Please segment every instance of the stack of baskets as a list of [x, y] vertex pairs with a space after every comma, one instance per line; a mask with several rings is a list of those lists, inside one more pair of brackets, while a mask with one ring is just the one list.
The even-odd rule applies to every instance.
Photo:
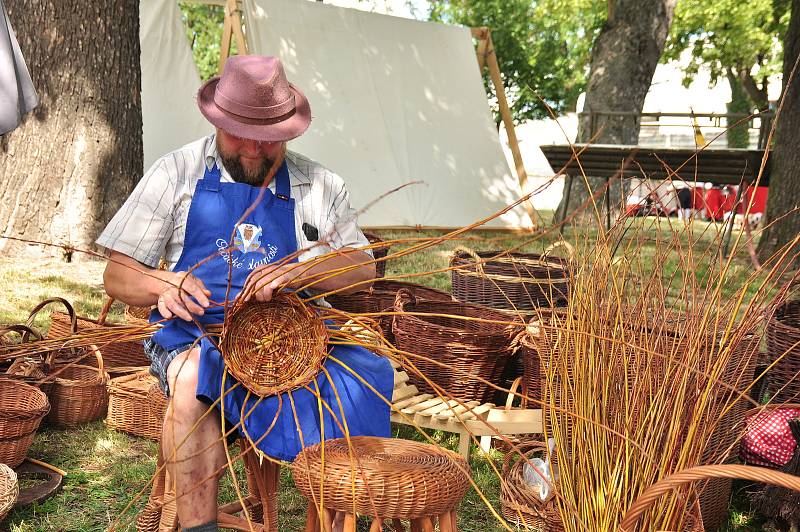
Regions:
[[0, 463], [6, 464], [12, 467], [18, 466], [25, 458], [41, 422], [50, 409], [47, 398], [41, 390], [16, 380], [0, 379]]
[[0, 463], [0, 521], [1, 523], [8, 513], [13, 507], [16, 502], [19, 495], [19, 486], [16, 474], [7, 464]]
[[774, 394], [772, 402], [800, 402], [800, 300], [785, 302], [777, 308], [766, 329], [768, 363], [778, 360], [770, 370], [768, 376], [770, 391]]
[[[327, 297], [328, 302], [335, 308], [351, 314], [378, 313], [392, 310], [394, 306], [397, 292], [402, 289], [407, 290], [419, 300], [452, 301], [451, 294], [432, 288], [407, 282], [386, 280], [381, 279], [372, 283], [368, 289], [346, 294], [336, 294]], [[393, 343], [392, 328], [392, 316], [377, 317], [371, 317], [378, 320], [383, 334], [388, 341]]]
[[[130, 340], [124, 339], [125, 333], [129, 332], [130, 326], [126, 325], [111, 324], [106, 321], [108, 313], [114, 300], [109, 298], [103, 308], [97, 320], [76, 315], [71, 305], [66, 301], [60, 298], [53, 298], [43, 302], [32, 311], [29, 323], [35, 314], [45, 305], [57, 301], [66, 307], [67, 313], [54, 311], [51, 315], [51, 325], [48, 334], [48, 338], [63, 338], [84, 330], [102, 328], [107, 329], [112, 340], [106, 345], [101, 345], [106, 367], [110, 368], [119, 367], [144, 366], [150, 363], [144, 352], [143, 346], [140, 340]], [[113, 339], [118, 331], [120, 339]]]
[[[106, 422], [108, 427], [124, 432], [158, 441], [160, 437], [163, 423], [163, 411], [159, 413], [158, 404], [151, 404], [149, 399], [151, 390], [158, 382], [146, 371], [112, 379], [108, 384], [109, 401]], [[156, 388], [162, 398], [163, 394]], [[152, 398], [160, 403], [157, 397]]]
[[475, 400], [486, 402], [493, 398], [494, 389], [483, 381], [498, 383], [513, 351], [512, 339], [522, 330], [522, 323], [503, 313], [483, 306], [453, 301], [437, 301], [417, 299], [414, 294], [406, 290], [399, 290], [395, 304], [396, 315], [393, 326], [396, 347], [411, 354], [408, 361], [415, 367], [407, 369], [411, 376], [410, 381], [423, 393], [439, 393], [432, 385], [444, 390], [450, 397], [468, 401]]

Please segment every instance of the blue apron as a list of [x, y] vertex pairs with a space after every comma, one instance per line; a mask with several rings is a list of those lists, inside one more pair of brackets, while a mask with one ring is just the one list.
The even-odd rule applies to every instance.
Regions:
[[[390, 437], [389, 406], [393, 389], [393, 370], [388, 360], [358, 346], [329, 346], [330, 355], [317, 377], [305, 388], [266, 398], [252, 395], [227, 372], [221, 354], [207, 338], [198, 341], [201, 350], [196, 394], [198, 399], [211, 404], [220, 398], [224, 383], [226, 392], [221, 404], [226, 420], [237, 427], [267, 455], [289, 462], [305, 447], [327, 439], [358, 435]], [[294, 207], [286, 161], [276, 174], [276, 193], [267, 190], [255, 209], [237, 226], [238, 219], [257, 201], [260, 189], [243, 183], [221, 183], [219, 168], [207, 169], [202, 180], [198, 181], [188, 215], [184, 249], [173, 271], [192, 271], [211, 292], [210, 300], [223, 303], [231, 277], [230, 302], [238, 295], [251, 271], [258, 266], [275, 262], [297, 251]], [[194, 343], [202, 334], [195, 324], [176, 318], [166, 322], [152, 339], [167, 351]], [[194, 316], [202, 325], [223, 323], [223, 308], [207, 308], [204, 316]], [[150, 321], [158, 321], [163, 318], [156, 309]], [[215, 257], [192, 270], [191, 268], [210, 256]], [[233, 242], [228, 242], [235, 230]]]

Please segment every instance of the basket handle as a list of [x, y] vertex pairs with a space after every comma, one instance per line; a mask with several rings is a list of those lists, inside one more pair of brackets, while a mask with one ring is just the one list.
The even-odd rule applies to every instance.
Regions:
[[92, 350], [94, 354], [97, 361], [98, 367], [98, 373], [101, 380], [102, 381], [106, 380], [104, 378], [105, 373], [104, 368], [104, 363], [101, 351], [99, 349], [96, 345], [90, 344], [88, 349]]
[[465, 246], [459, 246], [454, 249], [450, 261], [451, 265], [462, 253], [469, 256], [475, 261], [476, 269], [481, 273], [483, 273], [483, 260], [478, 256], [477, 252], [472, 249]]
[[644, 490], [629, 508], [624, 518], [620, 524], [620, 530], [624, 532], [633, 531], [637, 521], [653, 504], [662, 495], [685, 484], [712, 478], [725, 478], [749, 480], [773, 485], [800, 492], [800, 477], [761, 467], [733, 464], [719, 464], [693, 467], [665, 477]]
[[512, 383], [509, 389], [509, 392], [506, 401], [505, 407], [505, 411], [509, 411], [512, 407], [513, 400], [516, 394], [517, 394], [516, 390], [521, 386], [522, 377], [517, 377]]
[[109, 296], [103, 306], [98, 317], [98, 323], [102, 325], [106, 325], [106, 320], [109, 313], [111, 307], [115, 301], [113, 297]]
[[43, 338], [40, 332], [28, 325], [22, 324], [13, 324], [9, 325], [6, 325], [0, 328], [0, 336], [5, 336], [10, 333], [15, 332], [20, 335], [23, 343], [31, 342], [30, 337], [32, 336], [37, 340], [42, 340]]
[[517, 445], [518, 453], [513, 450], [505, 455], [502, 468], [503, 477], [507, 477], [510, 471], [511, 465], [511, 459], [517, 456], [519, 457], [526, 456], [530, 453], [536, 451], [543, 451], [547, 452], [548, 450], [546, 443], [538, 441], [531, 441], [527, 442], [523, 442]]
[[65, 307], [70, 318], [70, 322], [71, 334], [76, 334], [77, 330], [77, 317], [74, 308], [66, 299], [59, 297], [53, 297], [44, 300], [35, 306], [31, 311], [26, 321], [27, 327], [32, 327], [34, 319], [38, 313], [48, 305], [52, 303], [60, 303]]
[[543, 259], [547, 258], [552, 252], [558, 248], [563, 247], [567, 252], [569, 262], [570, 261], [574, 261], [575, 252], [574, 251], [574, 247], [563, 239], [555, 242], [551, 244], [546, 248], [541, 256], [542, 260]]
[[412, 291], [406, 288], [402, 288], [397, 291], [395, 298], [394, 310], [398, 312], [402, 312], [404, 306], [410, 304], [415, 306], [417, 302], [416, 297]]

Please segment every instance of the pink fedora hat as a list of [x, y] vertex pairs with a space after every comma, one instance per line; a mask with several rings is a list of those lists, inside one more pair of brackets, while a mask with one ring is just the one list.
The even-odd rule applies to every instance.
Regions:
[[237, 137], [267, 142], [286, 141], [298, 137], [307, 130], [311, 119], [309, 103], [305, 95], [287, 80], [282, 63], [277, 57], [248, 55], [230, 57], [226, 62], [221, 76], [213, 78], [204, 84], [198, 91], [198, 105], [203, 115], [215, 126]]

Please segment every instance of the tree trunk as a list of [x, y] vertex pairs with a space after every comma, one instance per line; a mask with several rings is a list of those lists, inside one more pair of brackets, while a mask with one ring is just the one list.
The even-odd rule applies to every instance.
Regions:
[[[14, 0], [7, 8], [41, 103], [15, 131], [3, 137], [0, 146], [0, 230], [3, 236], [54, 243], [77, 249], [91, 249], [95, 238], [131, 191], [141, 174], [143, 164], [139, 27], [139, 0]], [[58, 253], [58, 248], [33, 247], [0, 237], [0, 249], [6, 255], [23, 251]]]
[[[589, 79], [583, 111], [580, 115], [577, 140], [582, 143], [591, 142], [595, 144], [637, 144], [640, 126], [640, 114], [656, 67], [663, 50], [673, 16], [676, 0], [609, 0], [608, 18], [593, 46]], [[582, 176], [575, 176], [569, 204], [570, 211], [576, 209], [588, 199], [588, 192]], [[605, 175], [589, 179], [592, 192], [605, 185]], [[621, 199], [621, 187], [613, 186], [612, 200], [616, 205]], [[563, 198], [557, 212], [563, 213]]]
[[777, 119], [774, 147], [772, 156], [769, 190], [765, 220], [767, 225], [762, 233], [758, 247], [758, 252], [762, 262], [771, 256], [796, 237], [800, 231], [800, 187], [800, 124], [800, 68], [795, 70], [794, 77], [790, 80], [791, 74], [800, 55], [800, 0], [793, 0], [790, 21], [784, 42], [783, 83], [783, 107]]
[[[733, 114], [742, 114], [747, 115], [751, 113], [751, 103], [747, 93], [739, 80], [730, 70], [727, 76], [731, 92], [731, 101], [726, 104], [727, 112]], [[747, 148], [749, 144], [749, 121], [744, 121], [740, 125], [732, 126], [741, 119], [740, 118], [728, 119], [728, 124], [729, 128], [726, 132], [727, 148]]]

